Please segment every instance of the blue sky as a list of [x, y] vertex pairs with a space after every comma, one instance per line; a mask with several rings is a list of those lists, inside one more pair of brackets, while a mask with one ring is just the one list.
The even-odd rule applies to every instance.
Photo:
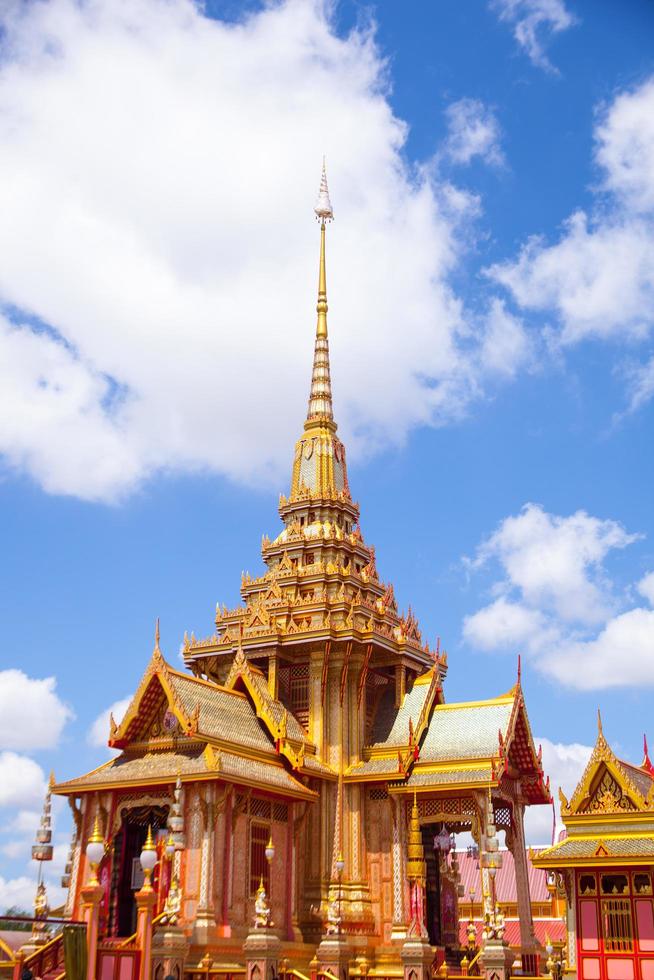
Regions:
[[[3, 651], [0, 667], [0, 905], [29, 902], [34, 874], [27, 852], [46, 773], [71, 777], [108, 757], [91, 730], [100, 715], [133, 692], [151, 652], [155, 617], [161, 617], [163, 651], [175, 663], [184, 630], [209, 635], [216, 602], [235, 603], [242, 569], [258, 569], [260, 536], [277, 528], [276, 496], [287, 487], [292, 449], [305, 412], [314, 324], [317, 232], [311, 213], [324, 151], [336, 217], [327, 241], [334, 408], [349, 451], [350, 482], [382, 576], [449, 652], [448, 699], [491, 697], [513, 684], [520, 651], [530, 719], [554, 781], [572, 789], [594, 738], [596, 708], [601, 706], [605, 732], [619, 753], [638, 763], [654, 685], [653, 357], [654, 237], [654, 9], [645, 1], [513, 0], [319, 5], [301, 1], [269, 7], [215, 2], [204, 13], [181, 0], [80, 4], [69, 0], [7, 6], [0, 50], [0, 390]], [[70, 823], [57, 810], [57, 867], [64, 859]], [[548, 838], [548, 816], [533, 817], [532, 840]]]

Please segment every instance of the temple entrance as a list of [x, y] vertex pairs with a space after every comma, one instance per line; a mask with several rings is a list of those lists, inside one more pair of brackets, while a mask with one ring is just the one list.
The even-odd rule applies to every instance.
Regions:
[[143, 875], [140, 865], [139, 855], [145, 842], [149, 825], [156, 838], [157, 831], [166, 827], [168, 816], [168, 806], [144, 806], [123, 810], [121, 828], [115, 839], [114, 863], [115, 875], [113, 884], [112, 919], [110, 931], [114, 936], [125, 937], [132, 935], [136, 929], [136, 905], [134, 894], [143, 884]]
[[426, 872], [425, 897], [426, 901], [426, 923], [430, 945], [444, 947], [446, 959], [453, 964], [458, 963], [459, 937], [459, 900], [461, 887], [455, 848], [454, 836], [443, 823], [430, 823], [423, 825], [421, 829]]

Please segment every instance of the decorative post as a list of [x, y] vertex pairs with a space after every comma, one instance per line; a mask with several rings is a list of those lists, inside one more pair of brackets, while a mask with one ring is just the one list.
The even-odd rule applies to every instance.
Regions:
[[49, 786], [45, 798], [40, 824], [35, 837], [35, 842], [32, 848], [32, 859], [38, 862], [38, 869], [37, 886], [34, 903], [34, 920], [30, 940], [22, 946], [23, 951], [28, 955], [47, 942], [50, 937], [46, 921], [50, 911], [45, 883], [43, 879], [43, 862], [52, 860], [53, 856], [51, 816], [51, 786], [54, 779], [51, 775]]
[[161, 926], [155, 930], [152, 943], [152, 967], [153, 977], [159, 969], [160, 976], [183, 976], [185, 962], [190, 947], [190, 943], [178, 922], [181, 915], [182, 894], [176, 864], [177, 858], [180, 852], [177, 848], [180, 843], [180, 831], [173, 831], [170, 817], [169, 824], [171, 830], [165, 846], [165, 856], [171, 863], [171, 881], [161, 919]]
[[499, 851], [491, 799], [489, 790], [486, 831], [483, 840], [483, 851], [481, 855], [481, 863], [483, 868], [487, 869], [491, 883], [490, 910], [485, 913], [484, 929], [482, 933], [483, 947], [480, 959], [487, 976], [497, 980], [510, 980], [512, 966], [514, 959], [513, 952], [504, 938], [505, 925], [504, 918], [495, 901], [495, 879], [497, 871], [502, 866], [502, 857]]
[[430, 980], [434, 956], [425, 925], [425, 902], [424, 898], [426, 879], [426, 870], [419, 815], [415, 790], [409, 826], [407, 850], [407, 873], [410, 891], [410, 918], [407, 936], [401, 950], [401, 957], [404, 973], [404, 980]]
[[144, 874], [144, 882], [142, 887], [135, 895], [137, 910], [137, 918], [136, 943], [141, 952], [139, 980], [150, 980], [152, 971], [153, 910], [156, 903], [156, 895], [151, 884], [151, 877], [157, 860], [156, 849], [152, 834], [152, 829], [149, 825], [146, 840], [140, 855], [140, 861]]
[[[255, 913], [253, 927], [246, 939], [243, 947], [246, 959], [246, 980], [275, 980], [278, 975], [278, 964], [281, 948], [279, 937], [272, 931], [273, 923], [271, 916], [271, 908], [265, 889], [262, 875], [255, 901]], [[275, 848], [271, 834], [265, 849], [265, 856], [270, 867], [275, 853]], [[272, 873], [268, 876], [272, 882]]]
[[90, 865], [91, 875], [89, 883], [81, 889], [83, 916], [87, 926], [87, 980], [95, 980], [96, 970], [98, 935], [99, 929], [99, 909], [103, 891], [97, 877], [98, 867], [104, 855], [105, 849], [105, 842], [99, 828], [98, 816], [96, 812], [93, 830], [86, 847], [86, 855]]

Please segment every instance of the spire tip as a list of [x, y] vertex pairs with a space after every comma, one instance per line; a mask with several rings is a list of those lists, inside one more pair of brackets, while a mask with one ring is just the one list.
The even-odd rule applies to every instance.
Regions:
[[318, 219], [322, 222], [333, 220], [333, 210], [330, 199], [329, 194], [326, 174], [325, 159], [323, 155], [323, 161], [321, 178], [318, 199], [314, 211]]

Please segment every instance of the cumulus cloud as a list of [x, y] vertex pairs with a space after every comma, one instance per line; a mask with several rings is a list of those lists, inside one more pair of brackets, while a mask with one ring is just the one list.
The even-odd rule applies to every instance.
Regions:
[[563, 0], [491, 0], [490, 8], [496, 12], [500, 20], [509, 24], [513, 30], [513, 36], [520, 47], [535, 65], [551, 72], [556, 71], [545, 52], [545, 48], [551, 37], [568, 29], [576, 23], [576, 18], [566, 6]]
[[[492, 601], [464, 618], [463, 635], [466, 642], [483, 651], [525, 651], [541, 672], [573, 688], [591, 690], [622, 686], [654, 685], [654, 610], [632, 605], [628, 590], [618, 590], [607, 573], [605, 561], [611, 552], [634, 543], [640, 536], [628, 533], [617, 521], [599, 519], [581, 511], [566, 517], [549, 514], [536, 504], [527, 504], [518, 515], [507, 517], [479, 547], [474, 558], [465, 561], [473, 572], [490, 565], [496, 577], [491, 588]], [[636, 586], [637, 592], [651, 602], [654, 597], [654, 574], [649, 573]]]
[[56, 692], [56, 679], [52, 677], [37, 679], [31, 678], [17, 668], [0, 671], [0, 748], [24, 750], [50, 748], [55, 746], [68, 719], [72, 717], [72, 712], [60, 699]]
[[637, 587], [638, 592], [654, 607], [654, 572], [649, 572], [638, 582]]
[[[36, 887], [34, 877], [22, 875], [17, 877], [9, 879], [0, 876], [0, 911], [5, 912], [8, 908], [15, 907], [25, 910], [29, 915], [33, 905]], [[65, 891], [53, 880], [46, 878], [47, 892], [50, 905], [53, 908], [61, 904], [66, 896]]]
[[124, 714], [131, 701], [131, 697], [118, 700], [98, 715], [88, 730], [87, 737], [89, 744], [95, 747], [106, 748], [109, 735], [110, 723], [110, 717], [112, 714], [116, 723], [120, 723]]
[[474, 157], [479, 157], [488, 163], [498, 166], [505, 163], [500, 144], [500, 127], [494, 111], [479, 99], [464, 98], [450, 104], [446, 110], [448, 132], [443, 148], [443, 154], [456, 164], [469, 164]]
[[0, 807], [22, 807], [37, 806], [42, 802], [46, 789], [46, 782], [44, 773], [40, 766], [31, 758], [11, 751], [2, 751], [0, 755]]
[[[569, 799], [582, 775], [591, 753], [593, 747], [577, 743], [554, 743], [548, 738], [535, 738], [535, 743], [542, 745], [542, 756], [544, 772], [549, 775], [555, 804], [556, 828], [561, 827], [560, 808], [558, 797], [559, 786]], [[534, 845], [550, 844], [552, 837], [552, 828], [553, 816], [551, 808], [541, 807], [528, 807], [525, 814], [525, 831], [527, 842]]]
[[601, 622], [612, 605], [609, 584], [603, 573], [602, 562], [610, 550], [623, 548], [637, 540], [637, 535], [630, 534], [616, 521], [598, 519], [581, 510], [567, 517], [549, 514], [540, 505], [529, 503], [524, 506], [519, 515], [505, 518], [497, 529], [479, 548], [471, 566], [478, 568], [494, 560], [498, 561], [505, 576], [503, 588], [507, 594], [516, 589], [525, 604], [532, 609], [551, 610], [564, 620], [591, 623]]
[[479, 205], [472, 196], [436, 178], [433, 167], [410, 168], [403, 159], [406, 125], [393, 114], [386, 93], [386, 67], [368, 28], [339, 38], [330, 24], [329, 6], [314, 0], [288, 0], [245, 15], [237, 25], [210, 19], [192, 0], [51, 0], [36, 4], [5, 3], [0, 18], [3, 41], [0, 77], [0, 302], [0, 450], [7, 464], [30, 474], [45, 490], [97, 500], [117, 499], [160, 471], [213, 471], [238, 480], [267, 479], [284, 485], [290, 449], [305, 411], [313, 339], [318, 239], [312, 211], [324, 151], [337, 220], [329, 230], [328, 267], [333, 375], [337, 417], [353, 455], [401, 441], [414, 425], [441, 423], [461, 414], [483, 388], [484, 366], [466, 311], [448, 283]]
[[[532, 237], [525, 243], [517, 257], [486, 270], [491, 279], [505, 286], [521, 309], [546, 315], [553, 319], [552, 343], [563, 348], [591, 338], [629, 343], [636, 350], [651, 340], [654, 316], [654, 79], [649, 79], [640, 85], [615, 97], [599, 114], [595, 132], [595, 160], [600, 176], [596, 186], [597, 205], [592, 213], [578, 209], [565, 221], [559, 240], [549, 244], [543, 237]], [[622, 372], [627, 381], [629, 410], [637, 410], [654, 395], [654, 357], [649, 351], [636, 365], [623, 366]]]

